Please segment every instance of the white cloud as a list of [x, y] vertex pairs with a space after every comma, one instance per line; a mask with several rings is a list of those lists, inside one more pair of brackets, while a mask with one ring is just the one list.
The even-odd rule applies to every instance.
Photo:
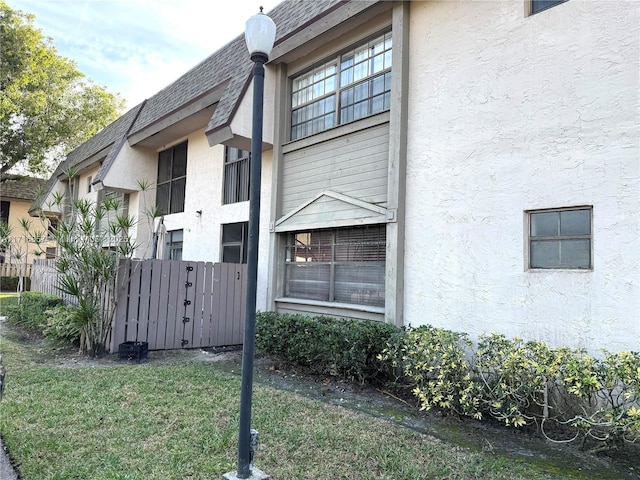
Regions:
[[263, 5], [268, 13], [279, 1], [249, 2], [244, 0], [232, 2], [189, 0], [179, 2], [162, 0], [8, 0], [10, 7], [37, 15], [35, 25], [54, 41], [59, 53], [75, 61], [79, 69], [92, 80], [122, 95], [130, 108], [165, 87], [215, 51], [243, 33], [245, 21]]

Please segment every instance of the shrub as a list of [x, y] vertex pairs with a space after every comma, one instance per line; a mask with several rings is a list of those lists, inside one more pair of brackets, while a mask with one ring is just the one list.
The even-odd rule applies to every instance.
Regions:
[[478, 386], [471, 378], [469, 364], [466, 358], [466, 351], [472, 346], [466, 334], [425, 325], [414, 329], [408, 329], [405, 334], [404, 343], [386, 346], [380, 358], [384, 361], [390, 361], [394, 367], [401, 367], [413, 386], [413, 393], [419, 399], [421, 411], [436, 407], [478, 418], [482, 418], [478, 408]]
[[395, 326], [381, 322], [358, 320], [339, 319], [328, 317], [309, 317], [292, 314], [280, 314], [273, 312], [262, 312], [257, 314], [256, 325], [256, 337], [257, 347], [266, 354], [273, 355], [310, 368], [314, 373], [332, 375], [362, 382], [383, 381], [391, 377], [391, 369], [377, 357], [385, 347], [400, 330]]
[[79, 344], [81, 329], [81, 320], [78, 315], [78, 307], [59, 305], [45, 312], [47, 320], [42, 333], [48, 338], [58, 341], [66, 342], [75, 344]]
[[37, 292], [24, 292], [18, 305], [11, 306], [7, 313], [7, 318], [9, 322], [20, 326], [28, 330], [38, 333], [42, 333], [47, 321], [46, 311], [52, 308], [62, 304], [62, 299], [58, 296]]
[[[19, 277], [0, 277], [0, 292], [17, 292], [18, 289]], [[24, 290], [30, 290], [31, 280], [28, 276], [23, 279], [24, 283]]]

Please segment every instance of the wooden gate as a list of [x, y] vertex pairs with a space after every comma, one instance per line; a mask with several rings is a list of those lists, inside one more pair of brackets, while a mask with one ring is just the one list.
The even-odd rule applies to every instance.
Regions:
[[119, 344], [126, 341], [146, 341], [150, 350], [225, 346], [243, 344], [247, 264], [236, 264], [157, 260], [123, 262], [118, 276], [121, 287], [118, 293], [117, 309], [112, 333], [111, 352], [117, 351]]

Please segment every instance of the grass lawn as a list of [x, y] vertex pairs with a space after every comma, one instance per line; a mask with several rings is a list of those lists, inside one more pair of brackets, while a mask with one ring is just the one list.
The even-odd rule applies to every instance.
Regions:
[[[24, 480], [61, 479], [220, 479], [223, 473], [235, 470], [240, 386], [239, 378], [220, 369], [213, 362], [154, 365], [149, 363], [100, 367], [55, 367], [46, 344], [32, 343], [5, 327], [0, 348], [8, 373], [6, 394], [0, 405], [0, 429]], [[491, 452], [474, 453], [384, 421], [287, 392], [255, 385], [252, 427], [260, 431], [261, 439], [256, 465], [274, 479], [532, 479], [559, 478]]]

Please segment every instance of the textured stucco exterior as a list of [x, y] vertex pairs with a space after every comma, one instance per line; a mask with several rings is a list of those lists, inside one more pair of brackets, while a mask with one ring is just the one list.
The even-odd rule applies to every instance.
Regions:
[[[249, 221], [249, 201], [222, 205], [224, 173], [224, 145], [209, 146], [203, 129], [192, 134], [188, 137], [187, 168], [187, 177], [184, 212], [166, 215], [164, 220], [167, 231], [184, 229], [183, 260], [215, 262], [221, 262], [221, 233], [223, 224]], [[266, 303], [266, 293], [268, 234], [268, 207], [270, 200], [269, 188], [262, 188], [261, 203], [261, 228], [259, 252], [259, 274], [257, 308], [264, 310]], [[268, 186], [271, 181], [271, 153], [268, 151], [263, 153], [262, 186]]]
[[[639, 60], [640, 2], [573, 0], [527, 18], [520, 2], [411, 2], [406, 232], [405, 323], [415, 326], [428, 323], [476, 335], [493, 331], [575, 347], [638, 350], [640, 343], [640, 126]], [[526, 210], [580, 206], [593, 206], [593, 271], [552, 270], [540, 271], [526, 270]]]

